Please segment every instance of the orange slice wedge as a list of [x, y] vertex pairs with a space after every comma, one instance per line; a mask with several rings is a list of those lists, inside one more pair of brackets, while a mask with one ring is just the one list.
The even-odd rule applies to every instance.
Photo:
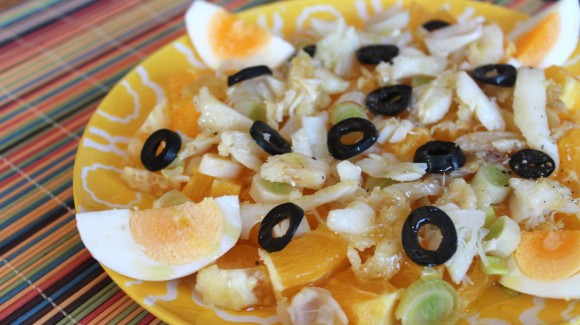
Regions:
[[286, 296], [296, 293], [303, 287], [307, 285], [315, 285], [325, 280], [334, 272], [344, 268], [347, 264], [347, 248], [348, 242], [341, 237], [328, 230], [320, 228], [293, 239], [282, 251], [269, 253], [263, 250], [259, 251], [261, 258], [268, 269], [274, 290], [278, 293]]

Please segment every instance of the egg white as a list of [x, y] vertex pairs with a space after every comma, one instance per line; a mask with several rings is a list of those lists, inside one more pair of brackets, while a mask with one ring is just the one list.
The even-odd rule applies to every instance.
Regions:
[[509, 257], [507, 261], [508, 273], [500, 278], [500, 283], [504, 286], [519, 292], [545, 298], [566, 299], [580, 299], [580, 272], [568, 278], [555, 281], [549, 281], [532, 279], [522, 273], [513, 257]]
[[[225, 60], [216, 55], [211, 46], [210, 36], [207, 32], [211, 27], [211, 23], [214, 16], [225, 9], [213, 4], [199, 0], [194, 2], [187, 11], [185, 15], [185, 22], [187, 31], [196, 51], [200, 56], [204, 63], [212, 69], [217, 70]], [[248, 57], [236, 60], [242, 68], [259, 65], [266, 65], [273, 69], [287, 60], [295, 51], [294, 47], [283, 39], [275, 35], [271, 34], [270, 42], [264, 45], [260, 50]]]
[[224, 254], [235, 245], [240, 235], [242, 226], [238, 196], [225, 196], [214, 199], [221, 211], [224, 218], [224, 233], [219, 246], [216, 250], [196, 261], [188, 264], [174, 265], [161, 263], [147, 256], [134, 240], [131, 234], [129, 221], [130, 217], [130, 209], [123, 209], [82, 213], [76, 215], [77, 225], [82, 241], [95, 259], [108, 268], [118, 273], [131, 278], [148, 281], [165, 281], [183, 277], [192, 274], [211, 263]]

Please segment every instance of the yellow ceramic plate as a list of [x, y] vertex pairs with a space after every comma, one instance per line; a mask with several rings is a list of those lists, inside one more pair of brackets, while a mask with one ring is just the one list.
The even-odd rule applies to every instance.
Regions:
[[[122, 168], [128, 142], [154, 106], [165, 99], [169, 77], [182, 70], [201, 67], [200, 61], [194, 52], [186, 35], [165, 47], [143, 62], [114, 87], [101, 104], [87, 126], [77, 155], [74, 174], [74, 194], [77, 211], [90, 211], [137, 206], [144, 208], [150, 207], [152, 197], [127, 188], [122, 181], [119, 173]], [[199, 296], [192, 290], [193, 282], [191, 277], [167, 282], [141, 282], [125, 277], [105, 268], [113, 280], [134, 300], [159, 318], [171, 324], [278, 323], [273, 310], [257, 310], [237, 313], [204, 306]], [[363, 19], [395, 2], [390, 0], [316, 1], [306, 1], [281, 2], [253, 9], [239, 14], [246, 20], [263, 24], [287, 37], [297, 30], [308, 27], [310, 18], [314, 17], [323, 18], [344, 17], [350, 24], [360, 25]], [[542, 321], [549, 324], [558, 323], [580, 314], [580, 304], [558, 300], [544, 299], [521, 295], [514, 298], [498, 289], [493, 289], [477, 305], [473, 314], [464, 319], [463, 323], [486, 323], [493, 320], [500, 320], [513, 324], [530, 324]], [[523, 14], [483, 3], [447, 0], [417, 0], [421, 5], [434, 12], [443, 5], [447, 5], [452, 15], [458, 16], [469, 8], [497, 23], [507, 32], [519, 21], [527, 17]], [[578, 75], [580, 71], [580, 63], [566, 67]], [[406, 6], [412, 1], [402, 1]], [[578, 48], [573, 57], [578, 57]]]

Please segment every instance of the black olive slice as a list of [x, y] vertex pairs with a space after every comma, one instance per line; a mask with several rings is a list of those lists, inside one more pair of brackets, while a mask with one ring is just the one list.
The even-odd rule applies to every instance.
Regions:
[[389, 116], [395, 116], [402, 112], [408, 107], [410, 106], [412, 95], [412, 86], [402, 85], [398, 85], [388, 86], [377, 89], [368, 94], [365, 100], [365, 104], [373, 113]]
[[475, 79], [483, 83], [484, 83], [507, 88], [514, 86], [516, 80], [517, 74], [517, 70], [512, 65], [506, 64], [490, 64], [478, 67], [474, 69], [471, 75]]
[[[266, 251], [271, 252], [279, 251], [286, 247], [292, 239], [304, 216], [304, 210], [295, 204], [288, 202], [279, 205], [270, 210], [261, 222], [258, 235], [258, 242]], [[285, 219], [289, 219], [289, 225], [288, 229], [284, 235], [280, 237], [274, 237], [272, 233], [274, 227]]]
[[[447, 261], [455, 254], [458, 244], [457, 232], [454, 223], [445, 212], [434, 206], [424, 206], [412, 211], [405, 221], [402, 230], [402, 242], [405, 253], [414, 263], [424, 266], [434, 266], [443, 264]], [[426, 224], [430, 224], [438, 228], [442, 236], [442, 240], [439, 246], [436, 250], [429, 250], [422, 247], [418, 236], [420, 228]]]
[[[348, 159], [361, 153], [371, 147], [376, 141], [378, 137], [378, 131], [372, 122], [363, 118], [354, 117], [352, 118], [345, 119], [332, 126], [327, 137], [327, 143], [328, 149], [332, 156], [337, 159], [342, 160]], [[362, 132], [362, 138], [353, 144], [345, 144], [341, 142], [343, 136], [355, 132]]]
[[377, 44], [375, 45], [368, 45], [360, 48], [356, 51], [356, 55], [359, 62], [363, 64], [371, 64], [375, 65], [384, 62], [391, 62], [399, 53], [399, 49], [396, 45], [382, 44]]
[[535, 179], [550, 176], [555, 169], [555, 162], [549, 155], [541, 151], [533, 149], [524, 149], [517, 152], [510, 157], [509, 164], [511, 170], [521, 177], [528, 179]]
[[446, 27], [450, 25], [451, 24], [447, 22], [442, 20], [432, 20], [423, 24], [422, 27], [428, 31], [432, 31]]
[[317, 47], [315, 44], [313, 44], [305, 46], [302, 50], [308, 54], [309, 54], [310, 57], [314, 57], [316, 53]]
[[245, 68], [232, 75], [228, 76], [227, 83], [229, 87], [237, 83], [254, 78], [264, 75], [272, 75], [272, 70], [268, 66], [264, 65], [256, 66]]
[[[141, 161], [145, 168], [150, 171], [158, 171], [170, 165], [176, 158], [181, 146], [181, 139], [178, 133], [167, 129], [160, 129], [150, 135], [145, 142], [141, 151]], [[158, 150], [163, 143], [163, 147], [161, 151]]]
[[258, 120], [253, 123], [250, 129], [250, 134], [254, 140], [263, 150], [272, 155], [275, 155], [293, 152], [291, 146], [276, 130], [271, 127], [266, 123], [262, 121]]
[[444, 173], [453, 171], [458, 169], [465, 164], [465, 156], [462, 150], [456, 143], [441, 141], [430, 141], [417, 149], [414, 156], [414, 163], [427, 163], [427, 173]]

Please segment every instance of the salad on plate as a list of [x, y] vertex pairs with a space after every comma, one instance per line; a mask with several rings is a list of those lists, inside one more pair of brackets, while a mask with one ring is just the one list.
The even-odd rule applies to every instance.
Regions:
[[126, 277], [147, 282], [189, 278], [204, 304], [231, 311], [270, 309], [283, 324], [407, 324], [454, 323], [475, 313], [474, 304], [491, 290], [565, 300], [580, 300], [580, 104], [576, 99], [580, 81], [562, 66], [577, 47], [580, 27], [580, 8], [577, 0], [561, 0], [506, 33], [497, 24], [469, 10], [456, 17], [443, 7], [434, 13], [416, 3], [393, 5], [355, 24], [337, 19], [313, 18], [290, 38], [248, 22], [215, 5], [195, 0], [184, 18], [191, 43], [204, 68], [184, 70], [170, 77], [167, 100], [158, 102], [128, 142], [120, 176], [127, 187], [155, 198], [151, 206], [77, 213], [78, 230], [87, 249], [102, 265]]

